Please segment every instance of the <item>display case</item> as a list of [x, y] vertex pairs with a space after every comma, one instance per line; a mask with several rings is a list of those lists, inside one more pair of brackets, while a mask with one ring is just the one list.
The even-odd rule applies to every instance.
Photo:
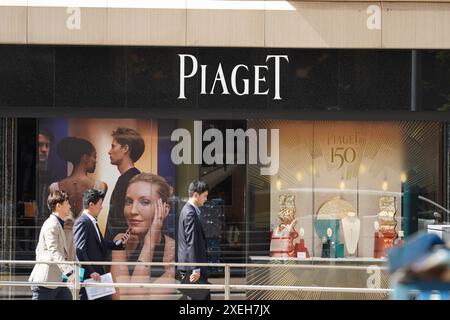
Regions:
[[[251, 255], [250, 262], [256, 266], [247, 270], [247, 284], [270, 286], [298, 286], [299, 290], [294, 292], [287, 287], [285, 291], [269, 290], [247, 292], [248, 299], [274, 298], [287, 299], [319, 298], [354, 299], [388, 299], [390, 292], [390, 277], [385, 267], [387, 252], [392, 248], [402, 244], [404, 236], [408, 237], [419, 229], [421, 213], [429, 210], [419, 196], [431, 200], [427, 204], [440, 201], [442, 194], [439, 188], [440, 170], [426, 155], [439, 154], [440, 125], [436, 123], [329, 121], [289, 121], [275, 120], [267, 121], [253, 120], [248, 122], [250, 128], [279, 130], [279, 149], [278, 174], [262, 178], [255, 169], [250, 168], [249, 179], [251, 193], [260, 200], [259, 193], [264, 193], [271, 200], [265, 207], [254, 203], [255, 219], [262, 228], [264, 221], [268, 221], [269, 247], [265, 253]], [[270, 213], [268, 219], [263, 220], [266, 209]], [[258, 264], [275, 265], [266, 269]]]

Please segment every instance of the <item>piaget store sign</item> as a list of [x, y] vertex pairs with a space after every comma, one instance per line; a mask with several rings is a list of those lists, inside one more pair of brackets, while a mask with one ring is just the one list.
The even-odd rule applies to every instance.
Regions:
[[[196, 56], [188, 54], [179, 54], [179, 94], [178, 99], [187, 99], [185, 91], [186, 81], [193, 78], [199, 73], [200, 77], [200, 95], [216, 95], [214, 94], [243, 96], [252, 95], [270, 95], [273, 100], [282, 100], [280, 93], [280, 63], [289, 63], [289, 57], [286, 55], [267, 55], [264, 64], [256, 64], [252, 65], [240, 64], [236, 64], [232, 69], [231, 74], [225, 74], [224, 70], [220, 61], [215, 65], [200, 64]], [[272, 72], [275, 78], [273, 85], [269, 89], [266, 76], [268, 72]], [[207, 76], [207, 70], [214, 69], [215, 77], [210, 79]], [[250, 81], [254, 84], [252, 92], [250, 90]], [[273, 65], [268, 63], [273, 61]], [[231, 83], [231, 87], [226, 83]]]

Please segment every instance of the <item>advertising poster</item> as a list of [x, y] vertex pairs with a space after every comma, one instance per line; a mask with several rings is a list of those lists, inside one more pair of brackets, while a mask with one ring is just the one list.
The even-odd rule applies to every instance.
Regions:
[[[73, 218], [64, 222], [64, 229], [70, 249], [69, 260], [76, 260], [75, 247], [73, 239], [73, 223], [83, 212], [83, 193], [88, 189], [92, 188], [102, 191], [105, 195], [101, 212], [98, 217], [98, 225], [102, 234], [106, 240], [120, 240], [126, 230], [131, 229], [131, 236], [124, 250], [112, 251], [109, 257], [113, 261], [135, 262], [139, 261], [152, 262], [175, 261], [175, 242], [174, 231], [175, 211], [173, 199], [175, 173], [170, 165], [164, 164], [162, 172], [167, 178], [158, 175], [158, 159], [166, 159], [164, 155], [158, 156], [158, 149], [169, 150], [167, 138], [158, 139], [158, 123], [152, 120], [126, 119], [41, 119], [39, 123], [38, 208], [36, 217], [38, 225], [42, 224], [50, 213], [46, 205], [46, 199], [51, 191], [62, 190], [68, 193]], [[122, 265], [110, 267], [114, 282], [152, 282], [159, 278], [165, 281], [174, 281], [174, 267], [138, 267]], [[151, 294], [162, 293], [139, 289], [121, 289], [113, 297], [117, 299], [138, 298], [148, 299]], [[157, 221], [157, 205], [159, 198], [169, 208], [162, 221]]]

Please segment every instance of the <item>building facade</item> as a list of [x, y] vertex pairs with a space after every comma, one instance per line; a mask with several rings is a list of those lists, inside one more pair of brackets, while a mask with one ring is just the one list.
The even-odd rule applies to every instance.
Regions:
[[[450, 6], [447, 1], [421, 2], [305, 1], [0, 1], [0, 71], [1, 163], [1, 260], [33, 260], [37, 234], [48, 212], [44, 202], [51, 185], [74, 174], [76, 147], [64, 145], [68, 136], [90, 141], [96, 153], [95, 167], [85, 171], [87, 178], [108, 184], [105, 205], [98, 224], [106, 234], [111, 195], [120, 173], [109, 157], [113, 131], [122, 127], [134, 129], [144, 140], [145, 150], [135, 165], [140, 171], [161, 175], [174, 190], [170, 212], [163, 227], [165, 235], [175, 240], [177, 213], [186, 200], [189, 181], [205, 179], [211, 187], [209, 201], [202, 211], [211, 262], [301, 264], [306, 268], [293, 271], [281, 269], [234, 268], [232, 276], [250, 284], [290, 285], [371, 289], [389, 289], [389, 276], [383, 268], [387, 249], [431, 224], [448, 224], [448, 128], [450, 100]], [[368, 299], [386, 299], [387, 292], [328, 292], [319, 290], [300, 293], [245, 291], [246, 299], [331, 298], [352, 299], [363, 293]], [[30, 268], [4, 267], [2, 279], [25, 276]], [[357, 267], [353, 278], [341, 271], [350, 266]], [[211, 268], [211, 277], [223, 275], [222, 268]], [[14, 298], [18, 292], [3, 288], [4, 295]], [[358, 224], [348, 224], [355, 216]]]

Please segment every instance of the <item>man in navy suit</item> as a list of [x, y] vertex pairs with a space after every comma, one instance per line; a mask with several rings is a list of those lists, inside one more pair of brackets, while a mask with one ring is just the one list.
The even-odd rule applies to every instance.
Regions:
[[[97, 223], [97, 218], [102, 209], [103, 200], [105, 195], [101, 191], [94, 189], [87, 189], [83, 195], [83, 213], [76, 221], [73, 228], [75, 248], [76, 248], [76, 255], [79, 261], [106, 261], [108, 256], [108, 250], [123, 250], [125, 244], [129, 238], [129, 229], [121, 240], [111, 241], [104, 240]], [[84, 280], [91, 278], [97, 281], [101, 280], [101, 275], [105, 273], [105, 267], [101, 265], [81, 265], [85, 269]], [[83, 287], [80, 291], [80, 300], [87, 300], [86, 290]], [[112, 296], [108, 296], [101, 299], [110, 300]]]
[[[189, 200], [182, 209], [180, 214], [178, 226], [178, 262], [193, 262], [208, 263], [207, 248], [207, 243], [204, 231], [199, 217], [200, 211], [199, 207], [203, 206], [207, 199], [208, 193], [208, 185], [203, 181], [195, 181], [190, 183], [189, 188]], [[182, 266], [178, 268], [181, 279], [183, 283], [208, 283], [207, 278], [207, 267], [196, 267], [194, 264], [189, 266]], [[195, 290], [189, 289], [187, 290], [181, 290], [184, 294], [182, 300], [188, 297], [193, 300], [200, 299], [210, 300], [210, 290], [198, 289]]]

